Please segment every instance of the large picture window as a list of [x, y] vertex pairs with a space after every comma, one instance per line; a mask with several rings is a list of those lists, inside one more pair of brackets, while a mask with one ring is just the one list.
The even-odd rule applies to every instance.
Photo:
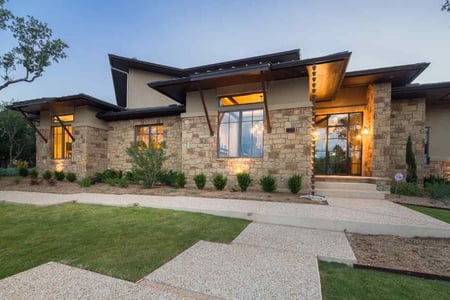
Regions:
[[252, 110], [228, 111], [219, 113], [218, 155], [220, 157], [262, 157], [263, 153], [263, 109], [256, 109]]
[[[57, 117], [53, 117], [52, 120], [52, 142], [53, 156], [52, 154], [53, 159], [68, 159], [72, 158], [72, 145], [73, 141], [69, 134], [64, 129]], [[72, 133], [72, 127], [71, 123], [73, 122], [74, 118], [74, 114], [70, 114], [66, 115], [62, 115], [58, 116], [61, 121], [63, 122], [68, 132]]]
[[136, 142], [144, 142], [147, 148], [149, 146], [151, 141], [153, 148], [158, 149], [161, 145], [164, 139], [164, 129], [163, 125], [159, 124], [156, 124], [152, 125], [146, 125], [136, 126]]

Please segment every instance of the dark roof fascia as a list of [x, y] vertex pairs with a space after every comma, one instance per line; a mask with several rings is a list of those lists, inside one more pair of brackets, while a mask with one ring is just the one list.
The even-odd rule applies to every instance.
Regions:
[[[439, 83], [416, 84], [399, 87], [392, 88], [392, 99], [394, 100], [398, 99], [417, 98], [425, 98], [430, 101], [433, 100], [443, 100], [448, 101], [450, 96], [450, 82], [437, 82]], [[427, 92], [442, 92], [444, 93], [441, 99], [427, 99]]]
[[174, 67], [153, 63], [140, 60], [132, 58], [123, 57], [112, 54], [108, 54], [110, 62], [111, 67], [113, 67], [128, 73], [130, 68], [138, 69], [146, 71], [164, 74], [177, 77], [181, 77], [185, 75], [186, 72], [182, 69]]
[[63, 102], [75, 100], [85, 100], [89, 103], [99, 108], [114, 111], [120, 111], [125, 109], [121, 107], [102, 100], [98, 99], [86, 94], [81, 93], [79, 94], [71, 95], [59, 97], [47, 97], [34, 99], [23, 101], [15, 102], [8, 106], [9, 109], [17, 110], [34, 105], [47, 104], [58, 102]]
[[109, 121], [125, 120], [147, 118], [152, 117], [175, 116], [185, 112], [185, 106], [173, 105], [174, 106], [154, 107], [150, 108], [134, 109], [128, 109], [123, 111], [117, 112], [111, 112], [98, 113], [97, 117], [104, 120]]
[[327, 63], [344, 60], [348, 60], [353, 52], [345, 51], [328, 55], [324, 56], [311, 58], [307, 59], [301, 59], [303, 60], [281, 63], [272, 65], [271, 68], [273, 70], [288, 68], [293, 67], [304, 67], [315, 64], [320, 64]]

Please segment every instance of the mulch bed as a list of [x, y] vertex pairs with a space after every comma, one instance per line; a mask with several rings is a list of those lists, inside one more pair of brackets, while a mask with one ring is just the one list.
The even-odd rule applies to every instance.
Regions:
[[122, 188], [102, 183], [95, 184], [87, 188], [80, 187], [78, 184], [65, 181], [58, 182], [53, 186], [49, 185], [46, 181], [40, 180], [40, 185], [30, 185], [30, 178], [21, 178], [19, 183], [16, 182], [16, 178], [8, 177], [0, 178], [0, 190], [39, 192], [64, 194], [85, 193], [129, 194], [148, 195], [179, 196], [190, 196], [210, 198], [235, 199], [246, 200], [253, 200], [275, 202], [296, 203], [326, 205], [326, 201], [321, 202], [300, 198], [301, 195], [294, 195], [288, 192], [278, 191], [271, 193], [262, 192], [256, 187], [250, 187], [247, 192], [233, 192], [230, 190], [219, 191], [210, 189], [199, 190], [195, 188], [188, 188], [176, 189], [172, 187], [164, 186], [160, 186], [150, 189], [144, 189], [138, 185], [130, 185], [126, 188]]
[[450, 276], [450, 238], [405, 238], [396, 236], [382, 235], [367, 235], [347, 233], [347, 237], [356, 256], [358, 264], [377, 267], [401, 270], [446, 276]]
[[403, 204], [408, 204], [421, 206], [435, 208], [449, 209], [450, 211], [450, 199], [436, 200], [424, 197], [419, 197], [407, 196], [390, 194], [389, 196], [389, 200], [396, 203]]

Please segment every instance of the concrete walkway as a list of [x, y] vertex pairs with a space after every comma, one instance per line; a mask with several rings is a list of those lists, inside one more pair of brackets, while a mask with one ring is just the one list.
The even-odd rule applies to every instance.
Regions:
[[223, 199], [175, 196], [177, 197], [163, 196], [96, 194], [90, 193], [56, 195], [56, 194], [22, 192], [12, 191], [0, 191], [0, 201], [39, 205], [50, 205], [71, 202], [106, 205], [123, 206], [129, 206], [138, 205], [144, 207], [162, 208], [204, 213], [245, 219], [263, 223], [294, 226], [306, 228], [340, 231], [346, 230], [350, 232], [366, 234], [389, 234], [407, 237], [450, 237], [450, 225], [446, 223], [385, 200], [357, 199], [346, 199], [332, 198], [328, 199], [329, 205], [316, 205]]

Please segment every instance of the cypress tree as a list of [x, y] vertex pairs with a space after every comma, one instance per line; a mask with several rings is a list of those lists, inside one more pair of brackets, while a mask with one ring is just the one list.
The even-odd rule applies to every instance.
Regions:
[[417, 182], [416, 163], [416, 159], [413, 152], [412, 147], [412, 140], [410, 134], [408, 137], [406, 148], [406, 156], [407, 170], [406, 181], [408, 182], [415, 183]]

